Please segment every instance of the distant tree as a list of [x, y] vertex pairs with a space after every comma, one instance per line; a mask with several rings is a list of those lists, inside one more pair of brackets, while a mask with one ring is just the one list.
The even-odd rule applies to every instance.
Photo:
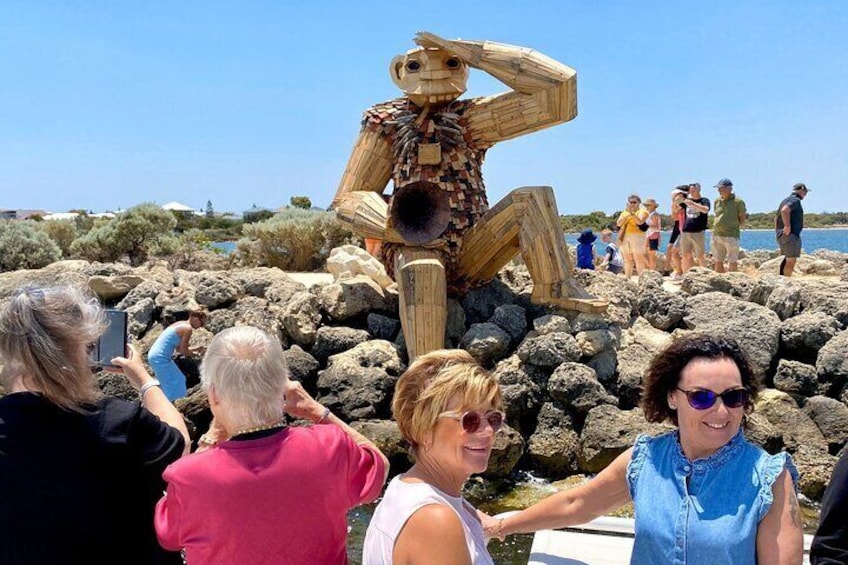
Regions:
[[0, 271], [11, 271], [21, 269], [35, 269], [43, 267], [61, 258], [61, 250], [45, 233], [37, 229], [35, 222], [0, 220]]
[[76, 224], [74, 220], [51, 220], [38, 223], [38, 229], [46, 234], [60, 249], [63, 256], [69, 256], [71, 245], [78, 235]]
[[292, 207], [304, 209], [309, 210], [312, 206], [311, 199], [307, 196], [292, 196], [290, 199], [290, 204]]
[[211, 200], [208, 200], [206, 204], [205, 213], [206, 218], [210, 218], [210, 219], [214, 217], [214, 211]]
[[100, 226], [94, 228], [85, 235], [75, 240], [71, 247], [71, 252], [87, 259], [107, 262], [114, 261], [126, 256], [132, 265], [138, 265], [145, 261], [155, 248], [160, 239], [170, 237], [178, 222], [171, 213], [152, 203], [145, 203], [129, 209], [123, 214]]

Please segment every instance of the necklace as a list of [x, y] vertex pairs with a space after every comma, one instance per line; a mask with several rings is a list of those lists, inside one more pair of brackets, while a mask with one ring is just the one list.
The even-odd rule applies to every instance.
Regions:
[[239, 436], [261, 431], [271, 430], [284, 427], [286, 424], [284, 420], [279, 421], [248, 428], [243, 428], [239, 429], [232, 435], [230, 439]]

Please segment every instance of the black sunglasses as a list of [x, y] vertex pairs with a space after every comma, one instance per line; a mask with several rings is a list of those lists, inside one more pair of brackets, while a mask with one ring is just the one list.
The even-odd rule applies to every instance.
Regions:
[[750, 397], [749, 390], [742, 388], [730, 389], [719, 394], [710, 390], [699, 389], [691, 390], [686, 390], [676, 387], [677, 389], [686, 394], [688, 402], [693, 409], [700, 410], [705, 410], [711, 408], [719, 397], [727, 408], [739, 408], [745, 405], [748, 401]]
[[448, 417], [459, 421], [463, 429], [466, 433], [472, 434], [478, 431], [484, 419], [487, 422], [494, 432], [498, 432], [504, 423], [505, 417], [505, 413], [498, 411], [491, 411], [484, 413], [476, 411], [468, 411], [461, 413], [453, 411], [440, 413], [439, 417]]

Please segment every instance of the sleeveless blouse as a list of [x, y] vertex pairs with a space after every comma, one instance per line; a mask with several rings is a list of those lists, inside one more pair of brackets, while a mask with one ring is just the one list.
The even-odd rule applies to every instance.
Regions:
[[675, 431], [656, 437], [640, 436], [635, 443], [627, 474], [628, 485], [634, 502], [636, 535], [631, 560], [631, 564], [718, 565], [724, 564], [743, 565], [756, 565], [756, 540], [758, 525], [773, 504], [772, 486], [782, 471], [787, 468], [797, 487], [798, 473], [788, 453], [772, 455], [745, 440], [740, 430], [732, 440], [709, 457], [690, 461], [685, 457], [679, 442], [679, 432]]
[[411, 516], [422, 507], [432, 504], [441, 504], [451, 507], [461, 520], [472, 565], [493, 565], [493, 561], [486, 548], [485, 538], [482, 526], [473, 507], [461, 497], [453, 497], [426, 483], [406, 483], [395, 477], [390, 483], [369, 524], [363, 546], [363, 565], [391, 565], [393, 561], [393, 549], [399, 534]]

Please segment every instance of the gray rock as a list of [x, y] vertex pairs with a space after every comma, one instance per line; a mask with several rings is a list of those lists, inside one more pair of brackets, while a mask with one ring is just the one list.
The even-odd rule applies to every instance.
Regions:
[[462, 306], [465, 312], [467, 323], [480, 323], [488, 321], [494, 314], [495, 310], [500, 306], [515, 303], [515, 294], [506, 284], [497, 279], [479, 288], [473, 289], [466, 294], [461, 300]]
[[571, 331], [567, 333], [609, 329], [611, 325], [610, 320], [601, 314], [580, 313], [575, 318], [572, 323]]
[[822, 396], [815, 396], [808, 399], [804, 405], [803, 410], [814, 422], [828, 442], [828, 451], [835, 456], [848, 442], [848, 407], [838, 400]]
[[206, 306], [210, 309], [224, 307], [235, 302], [238, 298], [240, 290], [239, 286], [235, 283], [227, 273], [213, 272], [201, 272], [195, 291], [195, 300], [200, 304]]
[[499, 382], [502, 399], [507, 419], [512, 427], [524, 431], [531, 429], [535, 424], [535, 416], [542, 401], [544, 384], [547, 380], [547, 375], [540, 369], [532, 365], [523, 364], [516, 354], [499, 362], [493, 371], [493, 375]]
[[22, 270], [0, 273], [0, 299], [10, 296], [18, 289], [28, 284], [51, 285], [63, 285], [68, 284], [80, 286], [86, 286], [88, 279], [88, 275], [83, 273], [90, 264], [85, 261], [60, 261], [51, 264], [41, 269]]
[[161, 284], [156, 281], [144, 281], [131, 290], [115, 307], [121, 310], [127, 310], [132, 306], [146, 299], [154, 301], [159, 294], [165, 289]]
[[624, 411], [609, 405], [601, 405], [591, 410], [586, 419], [580, 438], [579, 466], [581, 471], [592, 473], [600, 472], [619, 455], [632, 446], [638, 436], [643, 433], [658, 435], [674, 428], [663, 424], [651, 424], [646, 422], [643, 412], [639, 409]]
[[520, 433], [506, 424], [504, 424], [500, 432], [496, 434], [486, 473], [490, 477], [506, 477], [510, 475], [518, 463], [524, 453], [525, 443]]
[[816, 394], [818, 390], [818, 383], [815, 367], [800, 362], [784, 359], [780, 359], [774, 378], [774, 387], [779, 390], [789, 394], [797, 401], [799, 396], [804, 397], [812, 396]]
[[831, 385], [830, 387], [834, 392], [841, 389], [848, 381], [848, 331], [842, 331], [826, 343], [819, 351], [816, 361], [816, 369], [819, 382]]
[[129, 401], [134, 402], [139, 400], [139, 393], [130, 383], [126, 376], [120, 374], [105, 372], [99, 372], [96, 377], [96, 383], [99, 389], [104, 395], [123, 399]]
[[446, 338], [447, 342], [453, 346], [459, 343], [466, 331], [466, 316], [461, 304], [458, 300], [449, 298], [447, 302], [447, 311]]
[[789, 283], [775, 287], [766, 301], [765, 306], [777, 314], [781, 320], [785, 320], [797, 315], [801, 308], [801, 300], [802, 294], [799, 286]]
[[577, 461], [579, 449], [579, 437], [575, 431], [570, 417], [563, 407], [551, 402], [546, 402], [541, 408], [536, 429], [528, 441], [527, 452], [532, 466], [542, 472], [543, 476], [554, 479], [576, 474], [579, 470]]
[[782, 434], [784, 443], [789, 452], [794, 452], [798, 450], [799, 446], [804, 445], [827, 451], [827, 442], [815, 423], [798, 406], [791, 396], [783, 392], [772, 389], [765, 389], [760, 394], [755, 404], [756, 412], [766, 417], [771, 425]]
[[619, 341], [616, 335], [611, 330], [590, 330], [588, 331], [582, 331], [575, 334], [575, 338], [581, 350], [584, 357], [593, 357], [603, 351], [613, 349], [617, 346]]
[[526, 313], [525, 309], [520, 306], [512, 304], [497, 307], [493, 315], [489, 321], [499, 327], [509, 335], [510, 339], [510, 347], [514, 347], [518, 345], [526, 333], [527, 327]]
[[202, 434], [208, 430], [213, 416], [210, 409], [208, 396], [200, 385], [188, 390], [186, 397], [179, 399], [174, 402], [175, 406], [187, 421], [190, 437], [195, 440]]
[[[831, 262], [820, 258], [803, 253], [796, 261], [795, 272], [796, 275], [815, 275], [832, 276], [838, 273], [836, 266]], [[762, 273], [779, 273], [780, 265], [782, 261], [782, 257], [777, 257], [764, 262], [760, 265], [758, 270]]]
[[[267, 272], [268, 277], [271, 281], [269, 285], [265, 287], [264, 296], [269, 302], [274, 303], [285, 304], [296, 294], [307, 290], [305, 285], [296, 281], [288, 275], [282, 272], [275, 273]], [[240, 279], [245, 286], [245, 291], [251, 294], [258, 292], [268, 279], [258, 278], [262, 275], [254, 269], [249, 270], [257, 277], [250, 280]]]
[[594, 370], [600, 382], [606, 385], [612, 383], [616, 374], [618, 359], [616, 350], [612, 349], [608, 349], [600, 352], [589, 360], [586, 365]]
[[836, 318], [843, 328], [848, 326], [848, 284], [834, 279], [820, 279], [813, 278], [798, 281], [804, 287], [801, 296], [801, 311], [810, 312], [822, 312]]
[[358, 275], [351, 278], [339, 280], [325, 286], [321, 289], [320, 298], [323, 309], [332, 320], [342, 321], [375, 311], [386, 312], [390, 310], [391, 300], [382, 287], [369, 277], [362, 275]]
[[784, 286], [791, 281], [778, 275], [771, 275], [767, 274], [755, 279], [755, 284], [750, 297], [751, 301], [763, 306], [767, 305], [768, 300], [775, 288]]
[[268, 290], [276, 284], [275, 293], [282, 294], [283, 287], [291, 287], [290, 295], [305, 290], [302, 284], [298, 283], [283, 271], [276, 267], [255, 267], [257, 268], [242, 269], [230, 271], [230, 277], [241, 289], [245, 294], [261, 298], [265, 298], [274, 302], [286, 302], [287, 300], [279, 300], [280, 296], [271, 299], [267, 294]]
[[393, 344], [382, 339], [361, 343], [348, 351], [330, 357], [327, 368], [319, 373], [317, 384], [319, 394], [318, 400], [345, 420], [374, 419], [388, 419], [390, 415], [390, 400], [398, 377], [403, 369], [403, 365]]
[[790, 357], [809, 362], [814, 362], [821, 348], [841, 330], [840, 325], [836, 318], [821, 312], [806, 313], [806, 312], [783, 321], [780, 330], [781, 345]]
[[369, 333], [376, 339], [383, 339], [389, 341], [393, 341], [397, 336], [400, 326], [400, 321], [378, 313], [369, 313], [367, 319], [367, 325]]
[[225, 329], [236, 326], [236, 320], [235, 313], [229, 309], [220, 309], [209, 312], [204, 327], [205, 327], [214, 334], [219, 333]]
[[755, 304], [741, 301], [723, 293], [711, 292], [688, 298], [689, 311], [684, 320], [686, 327], [699, 332], [720, 336], [731, 336], [735, 338], [753, 363], [755, 372], [764, 376], [769, 370], [772, 360], [779, 350], [780, 320], [773, 311]]
[[234, 325], [239, 326], [243, 325], [254, 326], [279, 339], [285, 346], [286, 342], [282, 327], [280, 307], [263, 299], [251, 296], [247, 296], [238, 300], [230, 309], [234, 317]]
[[593, 370], [585, 365], [571, 362], [564, 362], [555, 369], [548, 382], [548, 391], [551, 398], [567, 408], [574, 410], [577, 414], [584, 416], [593, 408], [605, 404], [616, 406], [618, 402], [616, 398], [608, 393], [598, 380]]
[[746, 438], [752, 443], [761, 447], [769, 453], [774, 454], [782, 450], [784, 446], [782, 434], [771, 425], [765, 416], [756, 413], [752, 413], [746, 416], [746, 422], [743, 429]]
[[186, 319], [191, 311], [199, 308], [199, 304], [193, 298], [194, 289], [191, 287], [179, 286], [166, 289], [158, 294], [155, 299], [155, 306], [160, 312], [160, 320], [163, 324], [168, 325], [180, 319]]
[[461, 346], [465, 349], [483, 366], [490, 367], [497, 361], [505, 357], [509, 349], [510, 337], [503, 329], [492, 323], [474, 323], [469, 329], [461, 340]]
[[[606, 272], [600, 272], [584, 270], [577, 270], [575, 274], [575, 279], [582, 284], [589, 294], [601, 298], [607, 298], [610, 302], [607, 311], [603, 316], [608, 322], [624, 327], [628, 326], [632, 316], [637, 313], [636, 307], [638, 302], [638, 288], [636, 284], [619, 276]], [[573, 322], [574, 332], [603, 328], [597, 327], [586, 327], [582, 325], [581, 314]]]
[[801, 493], [812, 500], [820, 500], [831, 478], [837, 459], [826, 451], [816, 447], [801, 445], [792, 457], [800, 475], [798, 487]]
[[135, 287], [144, 282], [143, 278], [133, 274], [121, 274], [123, 275], [105, 276], [97, 275], [89, 277], [88, 284], [89, 288], [104, 302], [111, 302], [119, 300], [123, 298]]
[[[572, 333], [572, 327], [567, 317], [559, 314], [546, 314], [533, 320], [533, 327], [538, 335], [543, 335], [556, 332]], [[608, 327], [608, 323], [606, 323], [606, 327]]]
[[517, 352], [520, 359], [526, 363], [542, 367], [555, 367], [565, 361], [578, 361], [583, 354], [575, 338], [569, 334], [560, 331], [536, 337], [525, 339], [519, 347]]
[[155, 305], [153, 298], [144, 298], [126, 309], [128, 323], [127, 334], [137, 339], [143, 335], [152, 322]]
[[712, 292], [722, 292], [746, 301], [750, 300], [756, 286], [755, 279], [745, 273], [739, 272], [718, 273], [705, 268], [697, 267], [685, 273], [681, 286], [682, 290], [691, 295], [702, 294]]
[[378, 448], [389, 460], [393, 474], [407, 470], [412, 460], [408, 452], [407, 442], [401, 434], [396, 422], [391, 420], [365, 420], [351, 423], [351, 427], [373, 442]]
[[311, 347], [315, 342], [321, 319], [320, 306], [318, 297], [309, 292], [303, 291], [294, 294], [285, 304], [282, 310], [281, 321], [286, 333], [293, 342], [307, 349]]
[[640, 314], [654, 327], [661, 330], [668, 330], [679, 324], [683, 319], [686, 313], [687, 304], [685, 299], [678, 293], [670, 293], [665, 291], [660, 287], [659, 289], [651, 288], [645, 290], [640, 295], [637, 307]]
[[848, 253], [825, 249], [818, 249], [811, 254], [816, 258], [828, 261], [834, 264], [835, 267], [842, 267], [848, 265]]
[[314, 395], [316, 391], [316, 386], [317, 376], [320, 365], [317, 359], [305, 351], [299, 345], [293, 345], [283, 352], [284, 358], [289, 370], [291, 379], [301, 382], [306, 390], [311, 394]]
[[643, 376], [647, 370], [654, 355], [654, 352], [639, 344], [634, 344], [618, 351], [617, 355], [618, 365], [618, 378], [615, 392], [619, 398], [620, 405], [626, 408], [631, 408], [637, 406], [641, 397]]
[[311, 350], [311, 354], [322, 364], [326, 363], [329, 357], [351, 349], [369, 340], [370, 336], [367, 331], [344, 327], [323, 326], [318, 329], [315, 342]]

